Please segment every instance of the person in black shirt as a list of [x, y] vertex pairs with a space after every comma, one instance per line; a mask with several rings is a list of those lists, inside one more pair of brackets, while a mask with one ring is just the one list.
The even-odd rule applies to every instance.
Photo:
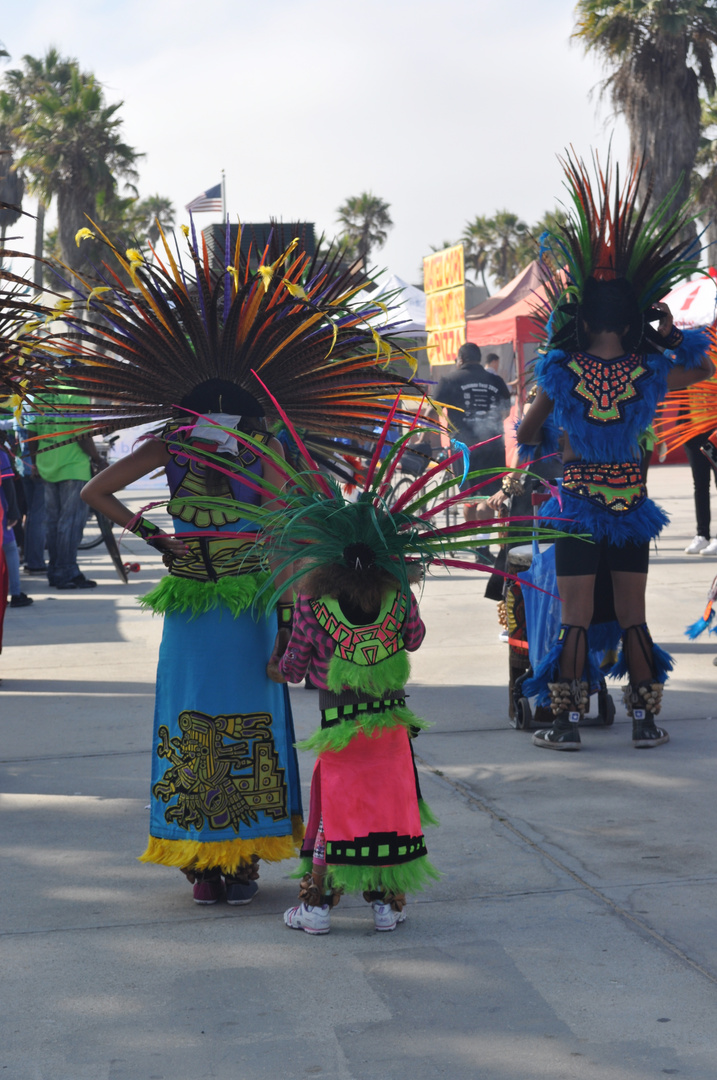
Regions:
[[[486, 445], [470, 450], [470, 470], [494, 468], [498, 474], [506, 468], [504, 420], [510, 411], [510, 393], [503, 379], [482, 366], [480, 349], [475, 343], [465, 343], [459, 350], [455, 367], [440, 379], [434, 396], [440, 404], [455, 407], [446, 410], [446, 418], [456, 429], [456, 437], [468, 446], [491, 440]], [[500, 489], [500, 476], [480, 490], [484, 499]], [[483, 500], [477, 508], [476, 517], [491, 517], [492, 513]], [[465, 486], [472, 486], [468, 480]]]

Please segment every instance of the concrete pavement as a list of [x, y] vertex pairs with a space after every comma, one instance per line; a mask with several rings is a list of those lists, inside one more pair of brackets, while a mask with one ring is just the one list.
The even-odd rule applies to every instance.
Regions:
[[[429, 635], [415, 663], [410, 705], [436, 725], [416, 741], [423, 792], [443, 823], [427, 837], [444, 882], [410, 903], [408, 921], [393, 934], [377, 935], [363, 900], [343, 898], [326, 938], [286, 930], [280, 916], [296, 895], [288, 866], [263, 867], [259, 895], [248, 908], [198, 908], [178, 872], [136, 862], [145, 841], [154, 673], [161, 624], [134, 603], [163, 573], [159, 558], [134, 537], [124, 542], [123, 553], [143, 566], [124, 588], [98, 550], [82, 558], [83, 570], [101, 583], [93, 592], [61, 594], [35, 579], [24, 579], [37, 602], [30, 608], [8, 611], [0, 674], [0, 792], [2, 872], [0, 876], [0, 1075], [8, 1080], [295, 1080], [324, 1076], [344, 1080], [474, 1080], [646, 1080], [667, 1075], [703, 1080], [717, 1077], [717, 973], [715, 815], [716, 638], [689, 643], [682, 629], [700, 613], [717, 561], [681, 553], [695, 531], [689, 470], [674, 466], [651, 472], [650, 490], [673, 516], [650, 568], [648, 615], [654, 638], [678, 657], [662, 715], [673, 741], [655, 751], [635, 751], [617, 688], [615, 725], [585, 730], [581, 754], [551, 754], [506, 724], [507, 648], [498, 643], [495, 606], [482, 598], [485, 581], [461, 573], [429, 579], [421, 603]], [[299, 737], [310, 733], [317, 721], [316, 695], [299, 687], [291, 692]], [[307, 791], [311, 760], [302, 754], [300, 763]]]

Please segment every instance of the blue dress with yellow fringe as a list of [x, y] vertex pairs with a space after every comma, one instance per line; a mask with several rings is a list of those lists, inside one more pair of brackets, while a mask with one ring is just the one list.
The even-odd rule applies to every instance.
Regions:
[[140, 602], [164, 618], [156, 687], [149, 843], [140, 860], [198, 870], [216, 867], [231, 874], [254, 856], [270, 862], [295, 856], [303, 838], [302, 812], [293, 723], [287, 688], [271, 681], [264, 673], [277, 630], [276, 613], [267, 614], [254, 601], [266, 574], [258, 554], [257, 535], [230, 502], [258, 500], [256, 493], [237, 480], [221, 479], [227, 490], [208, 494], [203, 464], [188, 459], [177, 445], [168, 445], [173, 460], [167, 468], [175, 533], [185, 535], [189, 554], [173, 560], [170, 574]]

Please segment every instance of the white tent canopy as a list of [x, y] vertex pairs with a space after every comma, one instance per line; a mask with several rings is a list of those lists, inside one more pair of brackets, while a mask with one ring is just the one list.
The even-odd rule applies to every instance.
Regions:
[[676, 325], [682, 329], [689, 329], [707, 326], [713, 323], [716, 317], [717, 289], [717, 282], [713, 276], [702, 276], [694, 280], [681, 284], [671, 291], [663, 300], [670, 308]]
[[[370, 321], [380, 333], [382, 323], [389, 322], [393, 327], [393, 332], [414, 336], [425, 333], [426, 309], [426, 295], [419, 289], [406, 282], [396, 275], [392, 274], [378, 280], [377, 288], [369, 292], [364, 290], [358, 294], [356, 300], [362, 302], [380, 301], [389, 303], [388, 317], [382, 313]], [[401, 294], [387, 301], [385, 297], [395, 293], [402, 289]]]

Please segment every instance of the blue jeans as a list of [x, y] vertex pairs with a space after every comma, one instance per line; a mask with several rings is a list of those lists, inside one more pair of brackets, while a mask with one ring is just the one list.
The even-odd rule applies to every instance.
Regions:
[[79, 496], [85, 480], [65, 480], [57, 482], [44, 481], [45, 495], [46, 533], [49, 556], [48, 577], [49, 583], [56, 586], [67, 582], [81, 575], [77, 562], [77, 550], [81, 540], [89, 509]]
[[24, 564], [31, 569], [39, 570], [45, 568], [45, 497], [44, 482], [39, 477], [31, 476], [24, 476], [22, 481], [27, 507], [26, 512], [24, 546]]
[[11, 596], [18, 595], [22, 592], [20, 578], [20, 571], [19, 554], [16, 542], [14, 538], [3, 543], [3, 550], [7, 567], [8, 579], [8, 589]]

